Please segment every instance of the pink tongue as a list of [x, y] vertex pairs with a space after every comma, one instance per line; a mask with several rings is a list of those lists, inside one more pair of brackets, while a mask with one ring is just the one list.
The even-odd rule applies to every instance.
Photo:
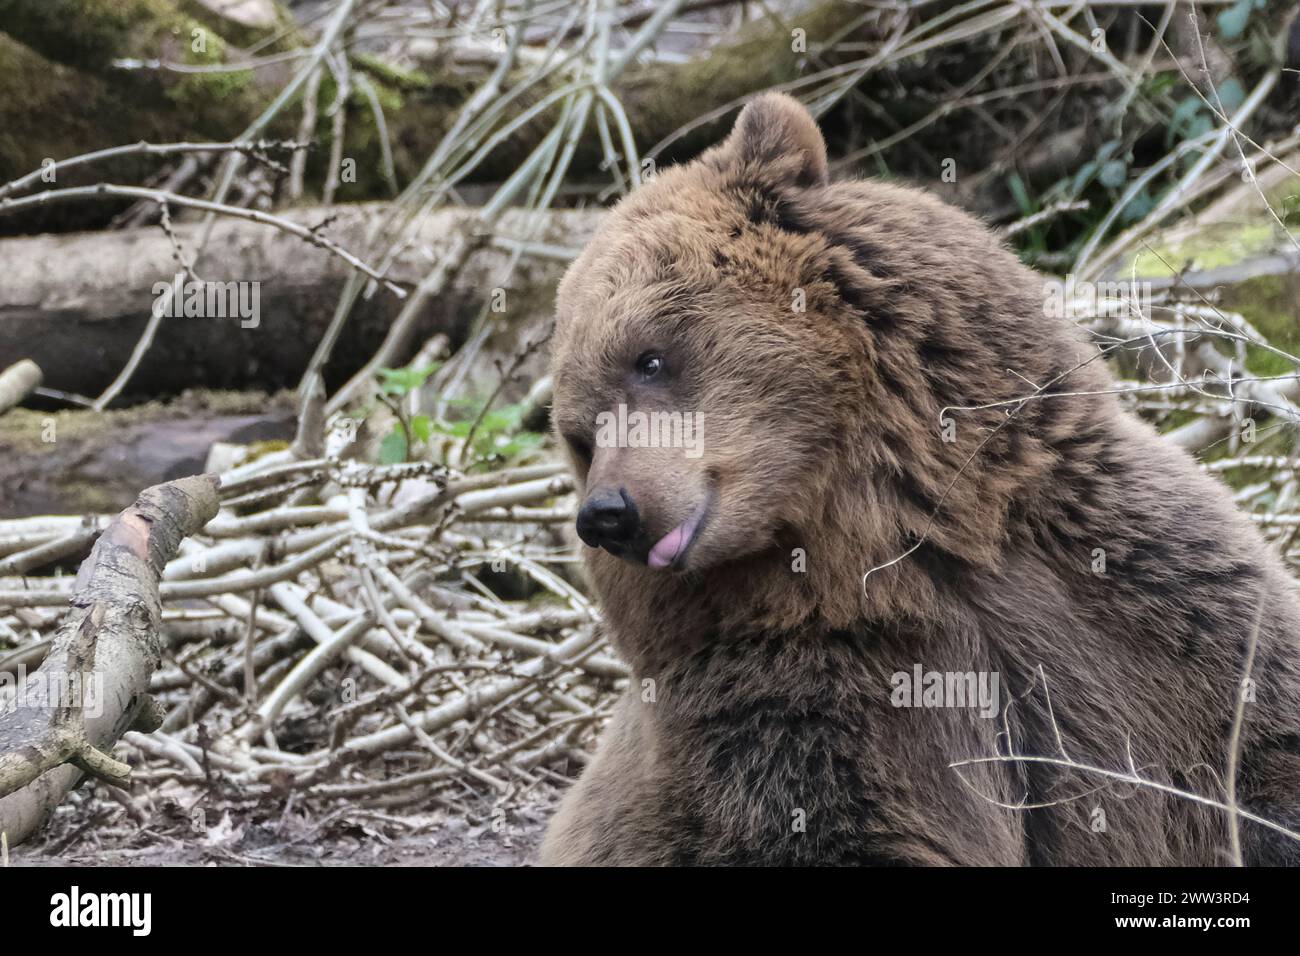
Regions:
[[690, 521], [676, 527], [656, 543], [650, 552], [647, 561], [649, 568], [662, 568], [670, 565], [686, 541], [689, 533], [688, 525]]

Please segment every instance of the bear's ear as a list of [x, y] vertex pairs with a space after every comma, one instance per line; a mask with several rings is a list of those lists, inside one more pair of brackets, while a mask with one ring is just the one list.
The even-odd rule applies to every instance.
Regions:
[[741, 163], [765, 167], [764, 171], [783, 184], [802, 186], [818, 186], [827, 183], [829, 176], [825, 142], [813, 117], [803, 105], [786, 94], [769, 92], [761, 95], [750, 101], [741, 112], [731, 133], [723, 145], [724, 154]]

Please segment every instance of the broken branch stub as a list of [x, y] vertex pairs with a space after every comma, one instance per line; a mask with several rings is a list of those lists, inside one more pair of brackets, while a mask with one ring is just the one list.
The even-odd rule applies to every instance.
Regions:
[[0, 830], [13, 845], [29, 837], [86, 772], [122, 786], [129, 769], [106, 754], [147, 707], [149, 682], [161, 659], [159, 581], [164, 566], [176, 553], [182, 539], [202, 528], [218, 512], [218, 478], [203, 474], [149, 487], [109, 525], [78, 572], [71, 600], [71, 609], [41, 667], [31, 675], [20, 674], [16, 708], [0, 716]]

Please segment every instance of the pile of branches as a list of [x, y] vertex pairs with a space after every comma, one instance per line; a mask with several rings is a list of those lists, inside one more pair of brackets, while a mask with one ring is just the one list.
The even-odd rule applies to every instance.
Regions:
[[[431, 463], [369, 465], [330, 458], [295, 461], [278, 452], [220, 476], [220, 511], [159, 567], [161, 666], [147, 681], [155, 731], [126, 731], [107, 763], [125, 760], [138, 787], [121, 792], [125, 778], [88, 769], [115, 786], [98, 792], [120, 803], [139, 824], [171, 816], [211, 819], [214, 809], [280, 814], [287, 799], [307, 814], [338, 809], [444, 808], [480, 818], [550, 794], [550, 784], [580, 770], [626, 671], [607, 651], [592, 605], [568, 577], [574, 554], [555, 528], [572, 517], [572, 480], [558, 464], [539, 464], [465, 475]], [[0, 579], [0, 635], [20, 649], [0, 658], [0, 673], [29, 673], [60, 651], [60, 628], [87, 610], [88, 566], [107, 563], [102, 555], [86, 561], [80, 576], [46, 574]], [[0, 522], [0, 568], [31, 572], [83, 548], [92, 536], [114, 537], [107, 516], [30, 518]], [[3, 796], [9, 791], [0, 772], [0, 824], [16, 843], [25, 828]], [[19, 687], [0, 683], [0, 715], [12, 709]], [[112, 688], [116, 679], [92, 654], [88, 664]]]
[[[477, 421], [455, 454], [440, 454], [413, 423], [445, 420], [502, 321], [486, 302], [436, 381], [437, 412], [420, 418], [375, 395], [376, 379], [407, 362], [424, 314], [486, 246], [510, 259], [484, 288], [505, 290], [521, 262], [572, 259], [545, 231], [549, 209], [629, 193], [661, 163], [686, 157], [757, 89], [780, 88], [807, 102], [829, 131], [837, 174], [874, 170], [912, 177], [998, 222], [1029, 262], [1092, 283], [1124, 278], [1172, 218], [1209, 208], [1265, 210], [1285, 255], [1299, 251], [1291, 211], [1267, 193], [1295, 169], [1293, 10], [1281, 2], [1215, 1], [1215, 41], [1202, 14], [1170, 2], [1149, 22], [1131, 1], [795, 4], [768, 30], [695, 65], [676, 62], [671, 33], [699, 33], [705, 12], [739, 24], [747, 5], [701, 2], [474, 5], [483, 16], [424, 23], [430, 39], [474, 47], [492, 68], [450, 112], [445, 130], [416, 169], [398, 170], [381, 105], [348, 52], [415, 25], [414, 7], [385, 23], [381, 5], [343, 0], [322, 10], [313, 42], [292, 51], [290, 77], [234, 138], [124, 145], [60, 159], [0, 187], [0, 216], [104, 200], [136, 203], [126, 220], [158, 222], [180, 271], [196, 282], [214, 262], [208, 237], [218, 215], [281, 231], [351, 269], [300, 383], [302, 443], [221, 473], [218, 483], [153, 488], [121, 516], [44, 516], [0, 523], [0, 828], [15, 843], [87, 773], [135, 819], [156, 819], [160, 801], [194, 814], [218, 802], [260, 814], [278, 806], [367, 808], [509, 806], [580, 766], [626, 672], [608, 651], [558, 528], [571, 517], [570, 481], [558, 465], [533, 463], [481, 472], [466, 457]], [[1080, 316], [1102, 359], [1117, 365], [1124, 400], [1233, 481], [1240, 502], [1295, 561], [1300, 509], [1292, 428], [1300, 419], [1300, 358], [1213, 297], [1218, 278], [1173, 260], [1160, 297]], [[329, 235], [330, 218], [310, 227], [268, 208], [304, 197], [308, 146], [330, 155], [322, 199], [335, 200], [351, 100], [374, 112], [381, 162], [368, 172], [394, 197], [351, 251]], [[20, 723], [4, 713], [22, 694], [3, 677], [37, 668], [121, 678], [123, 711], [104, 727], [51, 700], [28, 701]], [[123, 398], [170, 310], [142, 294], [138, 314], [148, 317], [131, 357], [97, 395], [38, 387], [39, 370], [23, 364], [0, 391], [103, 410]], [[392, 266], [409, 246], [426, 253], [420, 230], [434, 212], [459, 205], [467, 183], [492, 180], [484, 164], [513, 143], [519, 158], [436, 249], [415, 281], [396, 281]], [[320, 433], [346, 416], [400, 439], [401, 457], [422, 444], [429, 460], [375, 465], [317, 451]], [[326, 374], [345, 326], [373, 298], [394, 306], [382, 343], [324, 398]], [[69, 184], [57, 177], [125, 157], [168, 161], [146, 184]], [[202, 218], [194, 236], [171, 227], [181, 210]], [[94, 541], [96, 550], [75, 579], [68, 572]], [[125, 634], [142, 653], [117, 655]], [[171, 70], [146, 58], [130, 70]], [[745, 65], [736, 81], [720, 56]], [[127, 774], [146, 785], [123, 795]], [[525, 403], [545, 407], [543, 387]]]

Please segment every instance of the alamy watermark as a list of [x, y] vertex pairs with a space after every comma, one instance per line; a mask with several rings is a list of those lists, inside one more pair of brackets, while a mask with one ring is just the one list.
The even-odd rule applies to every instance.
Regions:
[[256, 328], [260, 323], [260, 281], [206, 281], [194, 279], [186, 281], [184, 273], [177, 272], [170, 283], [161, 281], [154, 283], [151, 290], [154, 297], [153, 314], [171, 318], [185, 317], [200, 318], [239, 318], [241, 328]]
[[977, 671], [954, 672], [926, 671], [920, 663], [914, 665], [912, 671], [897, 671], [890, 678], [891, 688], [890, 702], [894, 707], [919, 708], [954, 708], [977, 709], [980, 717], [995, 718], [1000, 711], [999, 702], [1000, 674], [995, 671]]
[[149, 936], [151, 932], [152, 894], [145, 892], [83, 892], [78, 885], [72, 885], [68, 892], [53, 894], [50, 899], [51, 910], [49, 920], [51, 926], [62, 928], [89, 927], [120, 927], [130, 929], [135, 937]]
[[19, 664], [14, 672], [0, 672], [0, 716], [18, 709], [32, 707], [73, 708], [81, 710], [88, 719], [102, 716], [104, 701], [103, 675], [97, 672], [84, 674], [59, 671], [28, 673], [25, 665]]
[[699, 458], [703, 452], [704, 430], [704, 414], [697, 412], [629, 411], [625, 404], [619, 403], [616, 411], [605, 411], [597, 414], [595, 442], [597, 447], [606, 448], [620, 447], [683, 448], [687, 458]]
[[1063, 281], [1059, 279], [1044, 280], [1044, 313], [1049, 316], [1073, 319], [1102, 318], [1120, 318], [1149, 314], [1153, 297], [1152, 282], [1126, 281], [1094, 282], [1076, 279], [1075, 274], [1068, 274]]

